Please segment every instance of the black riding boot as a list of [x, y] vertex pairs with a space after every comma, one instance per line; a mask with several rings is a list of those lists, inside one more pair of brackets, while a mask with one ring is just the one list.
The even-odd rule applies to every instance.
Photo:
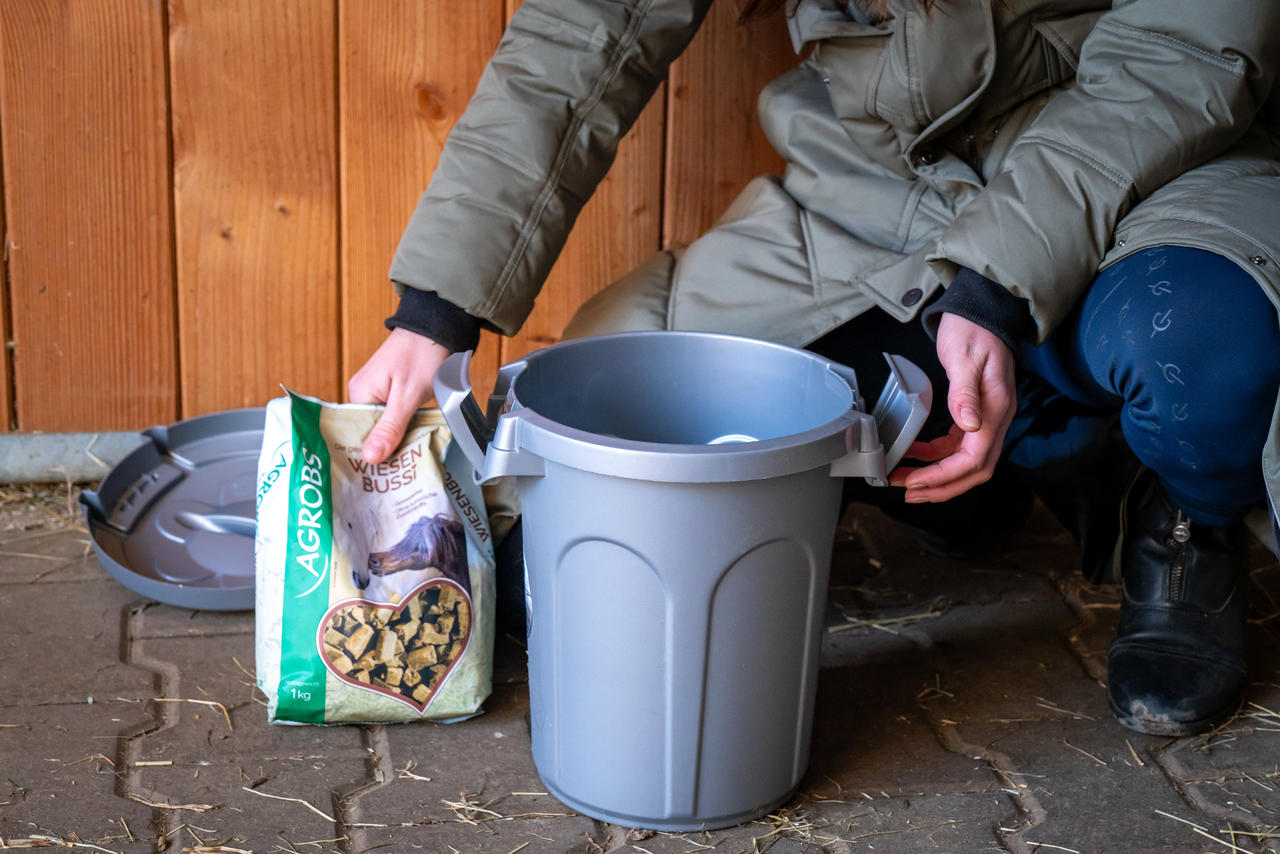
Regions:
[[1123, 512], [1120, 570], [1124, 594], [1117, 634], [1108, 651], [1108, 698], [1113, 713], [1123, 726], [1152, 735], [1183, 735], [1209, 730], [1237, 710], [1246, 682], [1244, 630], [1247, 594], [1247, 541], [1243, 525], [1216, 527], [1193, 524], [1165, 494], [1153, 472], [1144, 471], [1127, 496]]

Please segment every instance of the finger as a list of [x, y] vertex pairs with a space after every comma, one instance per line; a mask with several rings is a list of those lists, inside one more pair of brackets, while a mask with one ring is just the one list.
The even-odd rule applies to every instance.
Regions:
[[938, 485], [923, 489], [908, 489], [904, 495], [904, 501], [911, 504], [922, 503], [938, 503], [947, 501], [960, 495], [977, 486], [990, 480], [992, 474], [989, 470], [983, 469], [960, 479], [951, 481], [943, 485]]
[[965, 454], [957, 453], [938, 462], [912, 471], [903, 479], [902, 485], [907, 488], [909, 494], [914, 493], [918, 494], [922, 491], [943, 488], [953, 483], [968, 478], [983, 467], [981, 463], [972, 459]]
[[348, 398], [350, 402], [358, 404], [380, 404], [386, 401], [386, 389], [378, 387], [364, 380], [362, 374], [358, 373], [348, 381]]
[[982, 375], [982, 365], [965, 359], [961, 359], [957, 367], [948, 366], [947, 371], [949, 383], [948, 409], [955, 423], [965, 431], [974, 432], [982, 428], [980, 383]]
[[410, 419], [421, 403], [420, 395], [405, 391], [399, 391], [401, 387], [395, 386], [389, 396], [386, 408], [366, 438], [362, 448], [362, 455], [367, 462], [374, 464], [382, 462], [402, 440]]
[[[961, 439], [966, 435], [961, 429], [953, 426], [947, 434], [929, 441], [911, 443], [903, 457], [903, 461], [912, 461], [928, 463], [936, 462], [953, 454], [961, 447]], [[890, 473], [889, 480], [891, 486], [905, 486], [907, 478], [918, 471], [924, 470], [922, 466], [900, 465]]]
[[993, 431], [985, 430], [976, 433], [959, 433], [963, 437], [955, 452], [930, 465], [917, 469], [908, 475], [904, 482], [908, 489], [920, 489], [945, 486], [955, 482], [968, 479], [975, 473], [986, 471], [988, 476], [994, 468], [998, 455], [998, 446]]
[[953, 427], [945, 435], [926, 442], [913, 442], [904, 454], [904, 458], [925, 462], [934, 462], [952, 454], [959, 448], [964, 432], [957, 427]]

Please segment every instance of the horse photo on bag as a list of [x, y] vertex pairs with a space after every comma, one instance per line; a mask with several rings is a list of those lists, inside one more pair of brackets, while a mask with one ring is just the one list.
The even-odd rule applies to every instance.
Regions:
[[443, 576], [457, 583], [469, 594], [470, 590], [464, 529], [460, 521], [445, 512], [430, 516], [423, 516], [414, 521], [399, 539], [383, 551], [371, 551], [365, 564], [353, 563], [352, 574], [355, 587], [367, 597], [374, 600], [376, 592], [389, 591], [403, 596], [422, 582], [431, 578]]

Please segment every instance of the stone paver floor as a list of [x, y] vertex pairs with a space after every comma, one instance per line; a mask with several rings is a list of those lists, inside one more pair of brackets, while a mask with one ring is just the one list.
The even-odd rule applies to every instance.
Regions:
[[196, 612], [148, 602], [114, 582], [98, 565], [65, 490], [11, 486], [0, 495], [0, 812], [0, 850], [44, 847], [117, 852], [494, 852], [632, 852], [654, 854], [765, 852], [1280, 852], [1280, 570], [1269, 553], [1255, 549], [1251, 635], [1254, 680], [1239, 716], [1209, 735], [1179, 739], [1142, 736], [1119, 727], [1108, 714], [1103, 686], [1105, 651], [1118, 611], [1115, 589], [1086, 585], [1075, 573], [1070, 539], [1040, 512], [1001, 559], [956, 563], [924, 555], [908, 532], [867, 511], [847, 516], [837, 543], [810, 769], [795, 799], [766, 819], [722, 831], [678, 835], [629, 830], [577, 815], [544, 793], [530, 758], [523, 649], [512, 637], [499, 638], [494, 692], [482, 717], [454, 725], [269, 727], [253, 680], [253, 614]]

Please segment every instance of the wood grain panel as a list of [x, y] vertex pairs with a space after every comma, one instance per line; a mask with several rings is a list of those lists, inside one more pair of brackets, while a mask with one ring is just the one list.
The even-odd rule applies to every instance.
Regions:
[[[386, 277], [398, 240], [437, 162], [446, 137], [473, 92], [485, 64], [498, 43], [504, 24], [504, 0], [475, 0], [425, 3], [400, 0], [340, 0], [340, 113], [342, 197], [343, 375], [348, 378], [362, 365], [387, 335], [382, 321], [395, 310], [396, 299]], [[472, 365], [477, 388], [487, 395], [497, 371], [498, 337], [485, 333]]]
[[280, 393], [280, 384], [333, 401], [341, 388], [338, 269], [336, 0], [170, 0], [170, 51], [183, 414], [189, 416], [218, 409], [261, 404]]
[[133, 429], [171, 420], [177, 413], [172, 246], [165, 88], [163, 8], [153, 3], [110, 3], [27, 0], [0, 3], [0, 105], [13, 339], [17, 424], [21, 430], [66, 431]]
[[[12, 364], [9, 347], [4, 345], [0, 350], [0, 432], [8, 432], [14, 427], [14, 419], [11, 376]], [[11, 329], [9, 324], [10, 308], [10, 290], [8, 282], [8, 264], [0, 264], [0, 330], [3, 330], [4, 340], [8, 340]], [[5, 228], [5, 203], [2, 182], [0, 180], [0, 242], [7, 246], [7, 232]], [[3, 153], [3, 146], [0, 142], [0, 175], [2, 175]], [[0, 68], [4, 67], [0, 58]]]
[[740, 26], [735, 3], [715, 3], [689, 49], [673, 64], [668, 83], [669, 96], [664, 236], [664, 247], [684, 247], [713, 224], [749, 179], [763, 173], [781, 173], [783, 162], [770, 146], [758, 123], [756, 101], [764, 85], [797, 63], [781, 13]]

